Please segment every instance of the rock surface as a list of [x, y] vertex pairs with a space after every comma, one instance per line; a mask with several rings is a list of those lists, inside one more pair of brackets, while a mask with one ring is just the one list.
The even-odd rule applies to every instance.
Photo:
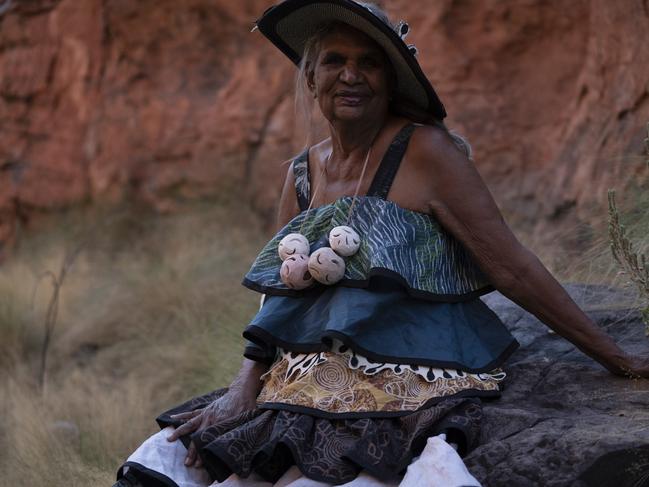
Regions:
[[[273, 213], [286, 167], [281, 163], [299, 150], [305, 141], [305, 128], [295, 125], [292, 103], [293, 66], [257, 33], [248, 33], [253, 22], [272, 0], [141, 0], [1, 0], [0, 5], [0, 243], [10, 242], [18, 224], [37, 212], [89, 201], [115, 202], [134, 195], [165, 211], [172, 208], [175, 198], [227, 192], [250, 202], [267, 216]], [[475, 0], [459, 1], [393, 0], [382, 2], [394, 19], [410, 19], [412, 32], [407, 40], [418, 45], [421, 63], [449, 109], [448, 125], [467, 135], [475, 146], [477, 164], [513, 225], [528, 225], [542, 243], [554, 240], [553, 228], [569, 228], [592, 217], [592, 208], [605, 200], [605, 189], [647, 176], [636, 156], [641, 153], [644, 124], [649, 120], [649, 52], [645, 43], [649, 25], [648, 1], [575, 0], [568, 5], [562, 0]]]
[[[500, 399], [485, 403], [485, 418], [480, 446], [469, 454], [465, 460], [470, 472], [487, 487], [509, 486], [579, 486], [578, 477], [599, 458], [612, 451], [649, 445], [649, 381], [620, 378], [612, 375], [559, 336], [552, 333], [536, 319], [496, 292], [483, 299], [500, 316], [521, 345], [508, 362], [503, 394]], [[602, 287], [572, 285], [567, 289], [581, 307], [628, 352], [649, 356], [649, 340], [644, 334], [644, 327], [637, 312], [629, 310], [634, 295]], [[649, 475], [649, 464], [640, 467], [635, 479]]]

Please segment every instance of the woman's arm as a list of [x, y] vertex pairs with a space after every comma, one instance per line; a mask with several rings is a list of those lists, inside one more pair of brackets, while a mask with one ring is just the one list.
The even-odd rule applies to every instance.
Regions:
[[550, 274], [536, 256], [519, 243], [504, 221], [489, 191], [471, 162], [454, 146], [448, 135], [441, 130], [433, 127], [421, 127], [413, 138], [409, 152], [417, 171], [424, 171], [432, 186], [432, 197], [429, 204], [429, 208], [441, 225], [462, 242], [495, 287], [506, 296], [536, 316], [547, 325], [615, 374], [640, 375], [649, 378], [649, 360], [630, 356], [618, 347], [614, 341], [582, 312], [559, 283]]
[[[205, 408], [175, 415], [175, 419], [187, 420], [184, 424], [175, 429], [173, 433], [166, 439], [170, 441], [175, 441], [183, 436], [205, 428], [221, 420], [255, 408], [256, 404], [256, 399], [260, 392], [263, 384], [260, 377], [269, 369], [268, 365], [248, 359], [244, 359], [241, 367], [228, 389], [227, 393]], [[280, 200], [278, 211], [277, 226], [278, 230], [299, 213], [299, 208], [294, 187], [293, 167], [291, 163], [288, 169]], [[195, 446], [192, 441], [189, 447], [185, 462], [186, 466], [200, 467], [202, 463]]]

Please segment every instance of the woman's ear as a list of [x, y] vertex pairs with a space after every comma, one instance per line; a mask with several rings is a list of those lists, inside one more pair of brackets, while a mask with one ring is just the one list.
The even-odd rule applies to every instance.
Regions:
[[314, 71], [312, 68], [312, 64], [309, 62], [307, 62], [305, 67], [305, 71], [306, 85], [313, 95], [315, 95], [315, 80]]

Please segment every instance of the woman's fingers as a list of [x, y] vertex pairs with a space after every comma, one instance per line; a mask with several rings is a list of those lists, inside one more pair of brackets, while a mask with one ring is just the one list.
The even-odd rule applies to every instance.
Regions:
[[196, 416], [189, 420], [174, 430], [174, 432], [166, 439], [171, 442], [175, 441], [182, 436], [189, 434], [197, 430], [201, 423], [201, 416]]
[[649, 358], [645, 357], [636, 357], [630, 357], [630, 363], [624, 370], [627, 376], [634, 378], [649, 378]]
[[201, 408], [202, 409], [198, 409], [186, 412], [170, 415], [171, 418], [185, 420], [190, 419], [202, 413], [203, 409]]
[[191, 441], [189, 446], [187, 455], [184, 462], [185, 466], [192, 466], [195, 462], [198, 457], [197, 452], [197, 450], [193, 441]]

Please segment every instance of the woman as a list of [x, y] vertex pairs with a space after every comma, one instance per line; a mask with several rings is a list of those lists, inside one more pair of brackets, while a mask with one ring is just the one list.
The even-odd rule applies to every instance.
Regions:
[[[581, 311], [535, 257], [517, 241], [504, 222], [490, 194], [470, 161], [470, 146], [444, 128], [445, 110], [416, 61], [414, 47], [404, 44], [407, 23], [393, 27], [378, 7], [346, 0], [288, 0], [266, 12], [257, 23], [259, 29], [299, 67], [298, 93], [310, 93], [328, 122], [331, 136], [295, 158], [287, 174], [279, 206], [278, 233], [263, 249], [243, 283], [267, 295], [266, 302], [243, 334], [249, 341], [240, 373], [230, 387], [185, 403], [157, 418], [164, 431], [146, 441], [120, 470], [121, 485], [208, 485], [212, 480], [229, 485], [326, 485], [354, 482], [358, 485], [396, 485], [415, 456], [424, 453], [409, 469], [403, 485], [478, 485], [462, 465], [451, 446], [463, 455], [476, 443], [481, 413], [479, 397], [495, 397], [504, 374], [498, 368], [518, 345], [501, 323], [477, 297], [495, 287], [615, 374], [649, 377], [649, 360], [627, 355]], [[332, 230], [345, 226], [357, 248], [350, 256]], [[334, 285], [311, 284], [314, 277], [324, 283], [343, 268], [344, 276]], [[283, 247], [291, 239], [305, 236], [307, 248]], [[435, 462], [453, 470], [441, 478]], [[424, 468], [424, 478], [413, 479]]]

